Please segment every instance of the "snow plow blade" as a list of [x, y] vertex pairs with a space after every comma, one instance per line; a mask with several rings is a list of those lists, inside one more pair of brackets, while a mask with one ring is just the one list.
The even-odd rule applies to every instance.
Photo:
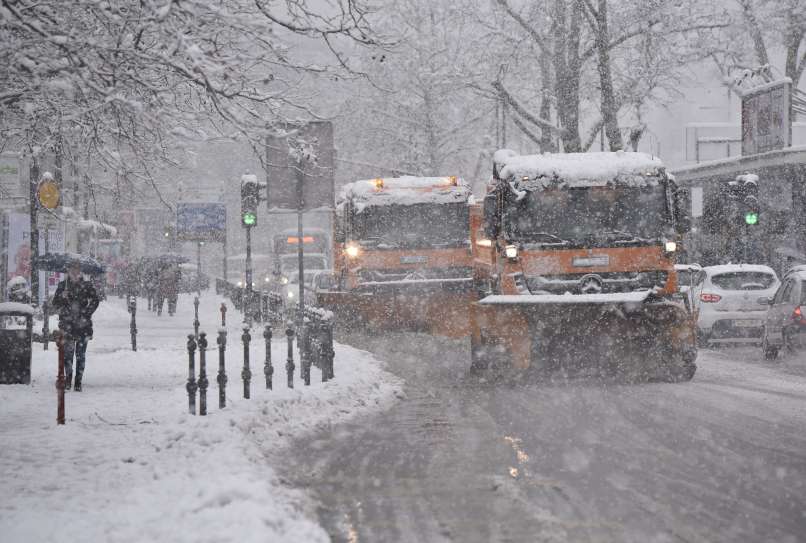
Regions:
[[694, 330], [691, 318], [683, 306], [671, 301], [657, 299], [648, 291], [640, 292], [580, 295], [499, 295], [489, 296], [472, 305], [472, 346], [473, 368], [477, 370], [496, 368], [587, 371], [595, 369], [608, 374], [629, 374], [638, 378], [659, 378], [669, 380], [688, 380], [694, 375], [696, 352]]
[[467, 337], [470, 327], [466, 312], [471, 301], [470, 280], [459, 280], [381, 284], [370, 285], [357, 292], [322, 292], [317, 295], [317, 304], [334, 312], [340, 322], [346, 327], [363, 327], [378, 333], [386, 331], [419, 331], [452, 338]]

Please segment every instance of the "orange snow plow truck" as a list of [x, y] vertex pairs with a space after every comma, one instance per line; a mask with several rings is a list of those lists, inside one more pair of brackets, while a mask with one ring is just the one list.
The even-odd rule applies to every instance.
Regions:
[[506, 149], [494, 155], [493, 178], [482, 205], [472, 207], [471, 228], [476, 301], [471, 306], [471, 340], [472, 368], [478, 371], [494, 368], [588, 371], [593, 367], [603, 373], [673, 381], [691, 380], [696, 369], [695, 317], [678, 296], [674, 265], [682, 234], [690, 229], [690, 198], [687, 190], [679, 188], [658, 159], [641, 153], [579, 153], [520, 156]]
[[470, 189], [460, 178], [452, 177], [416, 177], [382, 178], [354, 182], [344, 186], [337, 203], [334, 221], [334, 272], [328, 283], [315, 285], [318, 304], [334, 311], [347, 326], [360, 325], [379, 331], [420, 331], [451, 337], [467, 337], [469, 325], [467, 314], [472, 288], [469, 219]]

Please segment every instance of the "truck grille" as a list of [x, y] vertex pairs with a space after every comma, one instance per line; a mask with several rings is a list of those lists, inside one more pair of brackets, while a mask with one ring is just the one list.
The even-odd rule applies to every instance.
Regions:
[[[583, 287], [588, 288], [590, 284], [598, 284], [602, 287], [598, 292], [604, 293], [627, 292], [651, 289], [655, 287], [663, 288], [668, 280], [668, 272], [656, 270], [657, 271], [629, 272], [606, 272], [594, 274], [566, 274], [531, 276], [525, 277], [525, 282], [529, 292], [535, 294], [539, 293], [562, 294], [566, 292], [577, 294], [597, 292], [591, 290], [583, 291]], [[591, 276], [595, 276], [593, 281], [588, 280]]]
[[397, 281], [437, 279], [447, 279], [472, 278], [472, 271], [470, 267], [452, 267], [450, 268], [380, 269], [364, 269], [359, 272], [359, 276], [362, 283], [373, 283]]

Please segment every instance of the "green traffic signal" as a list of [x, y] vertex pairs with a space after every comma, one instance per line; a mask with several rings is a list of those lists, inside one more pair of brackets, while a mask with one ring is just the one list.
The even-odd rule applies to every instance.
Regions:
[[251, 212], [244, 212], [242, 215], [242, 221], [245, 226], [255, 226], [257, 217], [255, 213]]
[[757, 212], [752, 211], [748, 211], [745, 215], [745, 223], [748, 225], [756, 225], [758, 222], [759, 217]]

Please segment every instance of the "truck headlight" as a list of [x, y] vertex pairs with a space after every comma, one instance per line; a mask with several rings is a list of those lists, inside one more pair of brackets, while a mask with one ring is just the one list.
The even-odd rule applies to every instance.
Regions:
[[356, 245], [348, 245], [345, 250], [346, 253], [348, 257], [352, 258], [356, 258], [358, 256], [359, 252], [359, 247]]
[[677, 243], [674, 241], [666, 241], [665, 244], [665, 251], [669, 253], [671, 253], [676, 252], [677, 248]]
[[507, 258], [514, 259], [518, 257], [518, 247], [515, 245], [507, 245], [505, 248], [505, 255]]

